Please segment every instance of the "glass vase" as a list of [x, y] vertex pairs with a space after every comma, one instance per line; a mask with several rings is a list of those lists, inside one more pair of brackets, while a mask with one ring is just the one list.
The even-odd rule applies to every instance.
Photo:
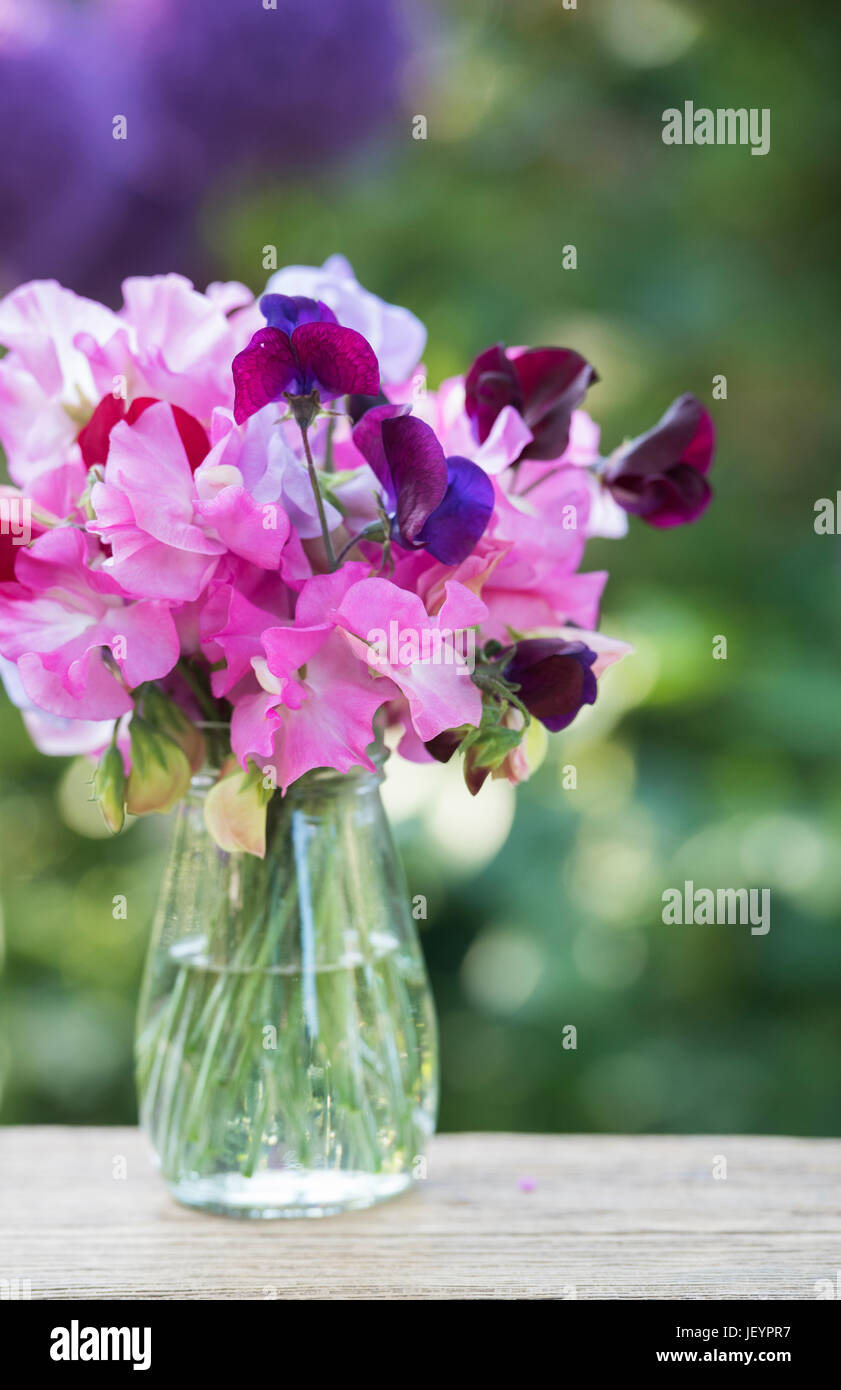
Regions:
[[320, 1216], [368, 1206], [404, 1191], [423, 1170], [423, 1150], [434, 1128], [437, 1104], [437, 1045], [433, 1004], [403, 877], [379, 794], [381, 758], [376, 772], [312, 772], [269, 802], [265, 859], [220, 851], [204, 826], [203, 801], [215, 774], [200, 774], [176, 813], [173, 839], [152, 936], [139, 1009], [136, 1055], [141, 1122], [152, 1143], [163, 1176], [176, 1200], [204, 1210], [242, 1217]]

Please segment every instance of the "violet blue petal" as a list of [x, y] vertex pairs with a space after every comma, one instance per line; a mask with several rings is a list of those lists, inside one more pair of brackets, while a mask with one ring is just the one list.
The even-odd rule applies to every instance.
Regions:
[[470, 555], [487, 527], [494, 507], [494, 491], [491, 479], [475, 462], [458, 456], [447, 459], [447, 488], [444, 498], [436, 509], [427, 519], [417, 538], [430, 554], [444, 564], [457, 566]]
[[312, 322], [338, 322], [332, 310], [321, 301], [301, 295], [291, 296], [278, 293], [268, 293], [261, 298], [259, 306], [269, 325], [289, 334], [300, 324]]

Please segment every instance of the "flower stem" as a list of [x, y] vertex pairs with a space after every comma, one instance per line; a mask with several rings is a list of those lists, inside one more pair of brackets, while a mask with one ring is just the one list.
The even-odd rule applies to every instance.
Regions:
[[191, 668], [186, 660], [182, 658], [177, 664], [176, 669], [194, 696], [202, 711], [211, 721], [219, 720], [219, 709], [211, 694], [204, 688], [196, 672]]
[[335, 569], [336, 561], [331, 538], [327, 524], [326, 513], [309, 442], [307, 428], [299, 422], [299, 426], [304, 448], [310, 482], [315, 500], [326, 553], [330, 570]]
[[336, 569], [350, 552], [362, 541], [366, 540], [384, 543], [387, 539], [387, 533], [380, 522], [370, 524], [348, 540], [335, 558], [333, 568]]
[[543, 483], [560, 473], [561, 469], [557, 468], [551, 470], [535, 480], [524, 488], [511, 494], [521, 498], [532, 492]]
[[324, 462], [324, 471], [328, 473], [334, 471], [333, 446], [333, 439], [337, 416], [332, 415], [327, 422], [326, 434]]

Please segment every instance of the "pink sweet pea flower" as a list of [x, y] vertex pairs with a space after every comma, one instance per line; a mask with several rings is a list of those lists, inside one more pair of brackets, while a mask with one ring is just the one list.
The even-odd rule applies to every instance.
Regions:
[[27, 732], [35, 748], [44, 755], [68, 757], [97, 754], [109, 745], [113, 731], [113, 720], [93, 721], [50, 714], [34, 705], [24, 690], [17, 667], [12, 661], [0, 657], [0, 678], [12, 703], [19, 709]]
[[357, 765], [374, 770], [367, 751], [374, 739], [373, 719], [378, 709], [399, 692], [385, 676], [376, 676], [354, 653], [344, 635], [330, 616], [354, 582], [368, 571], [364, 564], [351, 562], [333, 574], [316, 576], [303, 586], [298, 601], [295, 623], [268, 629], [261, 638], [265, 656], [252, 661], [256, 676], [250, 687], [235, 695], [231, 734], [232, 746], [243, 768], [250, 757], [265, 769], [271, 767], [282, 791], [309, 770], [328, 766], [342, 773]]
[[6, 452], [12, 479], [23, 486], [40, 473], [65, 463], [81, 423], [103, 393], [97, 386], [87, 353], [77, 344], [81, 336], [87, 344], [104, 345], [121, 329], [120, 319], [110, 309], [76, 295], [53, 281], [36, 281], [18, 288], [0, 301], [0, 344], [10, 350], [0, 364], [0, 440]]
[[352, 585], [336, 608], [335, 617], [352, 640], [354, 652], [374, 670], [385, 674], [407, 699], [412, 723], [419, 737], [426, 742], [444, 730], [466, 723], [477, 724], [481, 716], [481, 695], [472, 681], [465, 659], [452, 635], [480, 624], [488, 614], [485, 604], [463, 585], [451, 581], [445, 585], [446, 597], [438, 613], [431, 618], [419, 597], [387, 580], [367, 577]]
[[233, 356], [245, 343], [252, 323], [253, 303], [250, 290], [236, 283], [212, 286], [202, 295], [185, 276], [170, 274], [147, 277], [132, 277], [123, 282], [124, 305], [118, 316], [118, 333], [104, 343], [90, 341], [88, 334], [79, 339], [87, 354], [97, 389], [92, 404], [114, 388], [115, 380], [124, 379], [129, 402], [138, 396], [151, 396], [182, 408], [201, 422], [208, 422], [215, 407], [233, 405], [233, 385], [229, 371]]
[[[23, 691], [32, 703], [51, 714], [85, 720], [115, 719], [133, 708], [128, 691], [145, 681], [163, 678], [178, 661], [179, 643], [168, 604], [154, 601], [129, 602], [111, 575], [90, 566], [96, 543], [70, 527], [45, 532], [17, 559], [16, 582], [0, 585], [0, 653], [16, 663]], [[109, 662], [104, 661], [103, 648], [110, 652]], [[113, 667], [118, 668], [123, 680], [118, 679]]]
[[0, 440], [7, 454], [12, 479], [23, 486], [42, 472], [78, 459], [75, 438], [104, 396], [122, 396], [129, 403], [139, 396], [164, 400], [206, 423], [216, 406], [233, 406], [232, 357], [244, 346], [255, 326], [252, 296], [243, 285], [212, 285], [205, 296], [179, 275], [130, 278], [123, 284], [124, 305], [118, 314], [51, 281], [38, 281], [19, 287], [0, 302], [0, 344], [10, 350], [0, 364]]
[[[223, 466], [237, 469], [244, 485], [255, 500], [263, 504], [279, 503], [286, 513], [295, 532], [302, 539], [321, 537], [320, 521], [300, 444], [300, 435], [296, 427], [280, 425], [272, 411], [259, 411], [240, 426], [236, 426], [232, 411], [218, 409], [214, 413], [211, 424], [212, 447], [205, 461], [206, 470]], [[326, 500], [325, 511], [328, 527], [332, 531], [342, 522], [341, 514]], [[313, 448], [317, 452], [322, 445], [317, 424], [312, 431]]]
[[288, 517], [276, 506], [268, 514], [247, 492], [236, 469], [208, 470], [201, 466], [194, 477], [171, 407], [161, 403], [149, 407], [132, 426], [122, 421], [113, 428], [103, 483], [95, 483], [90, 496], [96, 519], [88, 526], [113, 548], [105, 566], [127, 592], [138, 596], [166, 598], [172, 602], [195, 600], [210, 581], [221, 556], [230, 551], [262, 569], [277, 570], [289, 531]]
[[282, 582], [277, 583], [272, 592], [259, 595], [264, 604], [272, 603], [272, 608], [260, 606], [243, 592], [243, 585], [231, 583], [217, 583], [213, 581], [199, 615], [199, 631], [202, 651], [214, 668], [224, 661], [223, 667], [211, 671], [211, 689], [217, 698], [228, 694], [243, 678], [252, 674], [252, 659], [265, 656], [261, 638], [264, 632], [282, 622], [292, 622], [293, 594]]

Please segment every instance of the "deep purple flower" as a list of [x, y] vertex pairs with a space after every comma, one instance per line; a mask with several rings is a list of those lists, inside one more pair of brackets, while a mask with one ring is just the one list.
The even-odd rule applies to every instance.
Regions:
[[535, 348], [510, 357], [499, 343], [477, 356], [465, 379], [465, 408], [479, 443], [484, 443], [503, 407], [512, 406], [522, 416], [534, 437], [522, 452], [519, 458], [546, 461], [561, 457], [568, 444], [571, 414], [582, 402], [589, 386], [598, 379], [594, 369], [580, 354], [564, 348]]
[[655, 527], [670, 527], [694, 521], [704, 512], [713, 495], [705, 476], [711, 466], [715, 445], [715, 432], [712, 419], [701, 403], [692, 394], [685, 394], [673, 402], [657, 425], [619, 450], [609, 462], [602, 477], [616, 502], [628, 512], [639, 516]]
[[305, 297], [268, 294], [261, 301], [261, 308], [268, 320], [267, 326], [254, 334], [248, 346], [233, 359], [235, 390], [234, 417], [240, 424], [267, 404], [286, 395], [306, 396], [317, 390], [321, 403], [349, 393], [375, 394], [379, 388], [379, 368], [373, 349], [359, 332], [339, 325], [332, 311], [323, 303]]
[[597, 680], [592, 668], [597, 655], [581, 641], [567, 641], [555, 638], [536, 638], [519, 641], [503, 672], [505, 679], [520, 688], [515, 693], [531, 714], [551, 732], [556, 732], [570, 725], [584, 704], [594, 704], [597, 693]]
[[457, 565], [470, 554], [485, 531], [493, 509], [494, 497], [492, 481], [475, 462], [458, 456], [447, 458], [432, 428], [407, 412], [408, 407], [388, 404], [370, 408], [353, 428], [353, 441], [373, 470], [386, 493], [387, 512], [392, 519], [392, 539], [405, 548], [423, 547], [443, 564]]

